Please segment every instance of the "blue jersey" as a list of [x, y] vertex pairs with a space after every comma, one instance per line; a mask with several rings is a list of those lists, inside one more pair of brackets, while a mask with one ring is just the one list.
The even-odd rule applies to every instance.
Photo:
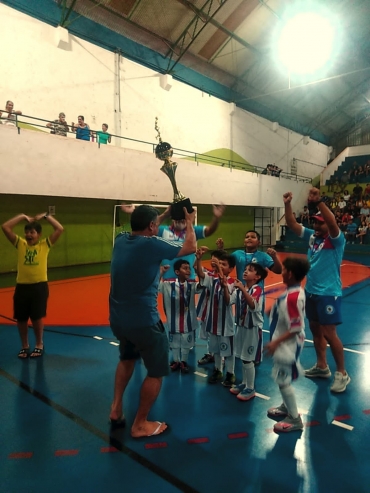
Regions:
[[[244, 285], [243, 274], [246, 266], [252, 263], [256, 263], [260, 265], [265, 268], [270, 268], [274, 265], [274, 261], [271, 256], [264, 252], [258, 250], [254, 252], [249, 253], [244, 250], [237, 250], [231, 254], [236, 260], [236, 265], [237, 277]], [[264, 286], [264, 282], [262, 281], [258, 284]]]
[[164, 257], [175, 258], [181, 249], [181, 245], [161, 239], [155, 236], [149, 237], [122, 233], [116, 238], [113, 250], [111, 265], [111, 283], [109, 301], [111, 326], [126, 328], [139, 328], [155, 325], [160, 319], [157, 307], [157, 302], [160, 264]]
[[345, 243], [345, 237], [341, 231], [335, 239], [328, 235], [324, 236], [316, 236], [314, 230], [302, 227], [301, 237], [309, 242], [308, 257], [311, 267], [307, 275], [306, 291], [311, 294], [326, 296], [342, 296], [342, 285], [340, 275], [340, 267], [344, 253]]
[[[177, 231], [171, 226], [160, 226], [159, 229], [158, 236], [163, 238], [172, 242], [177, 242], [181, 247], [184, 242], [185, 238], [185, 230], [181, 231]], [[170, 268], [164, 273], [163, 278], [165, 280], [169, 279], [173, 279], [177, 277], [174, 271], [173, 266], [177, 259], [173, 260], [164, 259], [162, 262], [162, 265], [170, 265]], [[194, 280], [196, 276], [195, 271], [193, 266], [195, 262], [195, 253], [186, 256], [182, 256], [181, 258], [188, 261], [190, 265], [191, 274], [189, 279]], [[200, 239], [205, 238], [205, 226], [194, 226], [195, 235], [197, 240]]]

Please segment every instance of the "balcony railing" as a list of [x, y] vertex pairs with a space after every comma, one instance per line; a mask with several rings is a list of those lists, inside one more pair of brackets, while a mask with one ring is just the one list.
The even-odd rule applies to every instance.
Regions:
[[[218, 157], [202, 153], [199, 153], [178, 148], [173, 148], [173, 155], [177, 157], [189, 160], [194, 162], [220, 166], [231, 170], [241, 170], [253, 173], [260, 174], [266, 169], [261, 167], [255, 166], [248, 163], [235, 161], [235, 160]], [[30, 115], [10, 113], [15, 116], [15, 120], [8, 120], [7, 124], [16, 126], [19, 134], [23, 128], [34, 130], [43, 129], [50, 133], [51, 129], [47, 124], [55, 124], [55, 120], [48, 120]], [[117, 135], [108, 132], [110, 136], [123, 141], [132, 143], [137, 144], [138, 149], [142, 150], [143, 146], [148, 148], [148, 152], [155, 152], [157, 143], [150, 142]], [[282, 171], [277, 179], [282, 178], [308, 183], [312, 183], [312, 179], [308, 177], [289, 173]], [[101, 130], [90, 128], [90, 134], [95, 136]], [[4, 115], [9, 113], [5, 110], [0, 110], [3, 115], [0, 121], [3, 123], [6, 118]], [[73, 125], [68, 124], [68, 134], [75, 135], [70, 129]], [[96, 144], [97, 148], [101, 147], [101, 143], [96, 140], [91, 142]]]

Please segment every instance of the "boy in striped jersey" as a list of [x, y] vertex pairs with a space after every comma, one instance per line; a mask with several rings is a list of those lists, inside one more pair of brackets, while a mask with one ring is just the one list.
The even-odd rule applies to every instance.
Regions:
[[[200, 329], [199, 338], [207, 341], [207, 351], [202, 358], [198, 361], [198, 365], [205, 365], [209, 363], [214, 363], [214, 355], [210, 353], [209, 348], [209, 332], [206, 331], [205, 326], [205, 321], [207, 313], [207, 306], [210, 294], [209, 288], [204, 288], [199, 296], [197, 306], [197, 315], [200, 320]], [[215, 262], [215, 259], [218, 260], [224, 255], [228, 253], [224, 250], [216, 250], [211, 252], [211, 264], [212, 270], [204, 269], [205, 275], [209, 276], [214, 277], [218, 275], [218, 267]], [[208, 248], [204, 246], [200, 248], [205, 252], [208, 251]]]
[[[159, 290], [163, 295], [164, 310], [167, 318], [167, 325], [169, 337], [170, 347], [172, 351], [173, 360], [170, 365], [171, 371], [176, 371], [180, 369], [182, 373], [189, 373], [189, 367], [187, 363], [189, 352], [194, 345], [196, 328], [198, 327], [198, 323], [195, 305], [195, 294], [200, 291], [198, 284], [195, 280], [189, 280], [191, 272], [189, 262], [184, 259], [178, 259], [174, 264], [174, 271], [177, 277], [176, 279], [161, 279], [159, 286]], [[166, 269], [161, 266], [161, 277]]]
[[307, 259], [288, 257], [283, 262], [282, 278], [284, 283], [287, 287], [287, 291], [277, 299], [270, 313], [270, 332], [271, 340], [265, 347], [267, 353], [273, 357], [273, 377], [278, 385], [284, 402], [279, 406], [268, 409], [267, 415], [272, 418], [283, 417], [285, 418], [274, 425], [274, 432], [288, 432], [303, 429], [303, 424], [299, 414], [293, 388], [291, 382], [297, 379], [303, 371], [298, 360], [303, 347], [305, 335], [304, 329], [305, 303], [305, 292], [301, 286], [301, 282], [309, 271], [310, 265]]
[[235, 395], [240, 400], [247, 401], [255, 397], [255, 368], [254, 364], [259, 346], [259, 334], [262, 330], [263, 322], [263, 311], [264, 299], [263, 288], [260, 283], [267, 277], [267, 271], [260, 264], [254, 263], [247, 265], [243, 274], [243, 278], [245, 286], [241, 280], [235, 280], [236, 294], [236, 314], [235, 357], [242, 359], [242, 370], [243, 374], [242, 383], [231, 387], [230, 392]]
[[[223, 255], [220, 259], [214, 259], [215, 269], [217, 269], [217, 275], [213, 276], [206, 276], [203, 270], [201, 259], [204, 252], [199, 248], [196, 253], [197, 261], [197, 273], [199, 278], [200, 284], [209, 290], [210, 294], [207, 305], [207, 311], [205, 321], [205, 326], [206, 330], [209, 334], [209, 351], [214, 354], [215, 362], [215, 367], [213, 373], [208, 380], [209, 383], [216, 383], [222, 380], [222, 384], [226, 387], [231, 387], [235, 382], [234, 365], [235, 367], [234, 344], [234, 336], [235, 332], [232, 307], [235, 302], [234, 287], [234, 279], [230, 278], [229, 275], [235, 266], [235, 262], [234, 258], [227, 254]], [[222, 365], [222, 358], [225, 357], [226, 376], [223, 381]]]

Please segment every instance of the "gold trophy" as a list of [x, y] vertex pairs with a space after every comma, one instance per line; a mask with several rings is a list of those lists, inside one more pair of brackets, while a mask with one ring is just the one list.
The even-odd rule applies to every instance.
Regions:
[[170, 159], [173, 155], [173, 150], [170, 144], [162, 141], [158, 125], [158, 119], [156, 116], [155, 121], [155, 129], [157, 132], [157, 138], [159, 142], [155, 149], [156, 158], [165, 161], [160, 170], [167, 175], [170, 180], [174, 194], [173, 202], [171, 205], [171, 218], [175, 220], [180, 220], [185, 218], [183, 208], [185, 207], [189, 213], [193, 212], [192, 204], [189, 198], [187, 198], [178, 190], [175, 179], [175, 173], [178, 165]]

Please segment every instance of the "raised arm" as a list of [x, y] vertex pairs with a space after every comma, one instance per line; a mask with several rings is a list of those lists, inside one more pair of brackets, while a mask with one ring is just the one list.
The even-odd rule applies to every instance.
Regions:
[[217, 229], [221, 218], [223, 214], [225, 209], [225, 205], [223, 204], [219, 204], [221, 205], [213, 205], [213, 216], [211, 222], [205, 229], [205, 237], [207, 237], [213, 234]]
[[19, 223], [24, 220], [27, 222], [31, 222], [32, 219], [28, 216], [24, 214], [19, 214], [2, 224], [2, 230], [9, 241], [13, 244], [14, 244], [16, 238], [16, 234], [13, 232], [13, 228]]
[[185, 237], [184, 242], [180, 251], [176, 257], [180, 257], [194, 253], [196, 250], [196, 237], [195, 232], [193, 227], [193, 223], [195, 216], [195, 211], [188, 213], [186, 208], [183, 208], [185, 216], [186, 224]]
[[302, 231], [302, 226], [298, 223], [293, 215], [292, 206], [291, 208], [291, 203], [293, 196], [291, 192], [288, 192], [283, 195], [283, 199], [285, 207], [285, 213], [286, 223], [290, 230], [291, 229], [296, 235], [300, 236]]
[[321, 213], [322, 217], [323, 217], [328, 228], [329, 234], [333, 239], [339, 236], [340, 230], [334, 215], [331, 211], [326, 205], [324, 201], [321, 201], [320, 196], [320, 190], [316, 188], [311, 188], [309, 192], [308, 198], [308, 202], [317, 207]]
[[63, 226], [52, 216], [45, 212], [36, 215], [34, 219], [37, 221], [41, 220], [43, 218], [48, 222], [50, 223], [54, 230], [50, 236], [49, 235], [49, 240], [52, 245], [57, 241], [64, 230]]
[[273, 258], [274, 263], [270, 268], [271, 272], [278, 274], [281, 274], [282, 272], [282, 265], [275, 249], [271, 248], [268, 248], [266, 253], [271, 256], [272, 260]]
[[201, 248], [198, 248], [196, 252], [196, 266], [195, 270], [200, 281], [201, 280], [205, 278], [205, 274], [203, 270], [202, 263], [202, 258], [203, 252]]

